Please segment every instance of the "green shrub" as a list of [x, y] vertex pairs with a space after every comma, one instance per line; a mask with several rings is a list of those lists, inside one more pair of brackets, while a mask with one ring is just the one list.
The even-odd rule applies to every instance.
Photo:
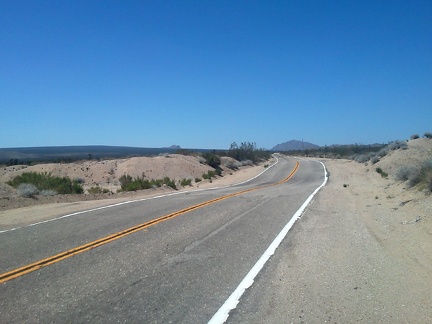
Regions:
[[380, 174], [382, 176], [380, 177], [387, 178], [388, 176], [389, 175], [385, 172], [379, 167], [377, 169], [376, 167], [376, 172]]
[[196, 183], [200, 182], [203, 180], [200, 178], [196, 177], [195, 180]]
[[431, 139], [432, 137], [432, 133], [430, 132], [425, 132], [424, 135], [425, 138], [427, 138]]
[[216, 173], [216, 171], [210, 170], [206, 173], [203, 173], [202, 178], [205, 179], [210, 179], [210, 180], [215, 177]]
[[243, 142], [239, 145], [235, 142], [233, 142], [230, 147], [227, 155], [239, 161], [246, 160], [250, 160], [254, 163], [261, 161], [270, 159], [271, 155], [270, 152], [264, 149], [259, 149], [256, 147], [256, 143], [247, 142]]
[[159, 180], [150, 180], [146, 179], [143, 177], [132, 178], [132, 176], [128, 175], [124, 175], [119, 178], [120, 185], [121, 184], [122, 191], [132, 191], [143, 190], [152, 188], [157, 187], [161, 187], [165, 182], [166, 180], [168, 183], [169, 177], [167, 181], [166, 179], [162, 180], [158, 179]]
[[412, 135], [411, 135], [410, 139], [415, 140], [413, 139], [418, 139], [419, 137], [419, 135], [418, 134], [414, 134]]
[[52, 190], [60, 194], [81, 194], [84, 192], [83, 188], [76, 180], [72, 180], [67, 177], [55, 177], [48, 173], [25, 172], [9, 181], [8, 184], [16, 188], [22, 183], [33, 184], [39, 191], [46, 190]]
[[111, 191], [105, 188], [102, 188], [98, 186], [95, 187], [92, 187], [88, 189], [88, 193], [91, 194], [95, 194], [108, 193]]
[[163, 185], [164, 184], [172, 188], [173, 189], [177, 189], [176, 186], [175, 181], [170, 179], [169, 177], [164, 177], [163, 181]]
[[203, 153], [202, 156], [205, 160], [206, 161], [205, 163], [213, 168], [219, 168], [221, 161], [219, 157], [215, 154], [206, 152], [207, 153]]
[[184, 179], [186, 178], [182, 179], [180, 182], [180, 185], [183, 187], [189, 186], [193, 185], [190, 183], [192, 183], [192, 179]]

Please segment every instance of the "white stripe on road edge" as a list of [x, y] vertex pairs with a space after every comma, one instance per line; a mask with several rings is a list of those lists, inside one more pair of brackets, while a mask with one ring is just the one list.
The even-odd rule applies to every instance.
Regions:
[[217, 187], [200, 189], [170, 193], [162, 195], [151, 197], [127, 201], [122, 202], [105, 206], [95, 208], [87, 210], [80, 211], [50, 219], [34, 223], [23, 226], [0, 231], [0, 234], [17, 230], [24, 228], [42, 224], [78, 215], [91, 212], [114, 207], [131, 203], [138, 202], [155, 199], [166, 197], [174, 195], [190, 193], [202, 191], [206, 191], [220, 189], [237, 186], [248, 182], [253, 180], [268, 170], [279, 162], [279, 161], [275, 155], [276, 162], [271, 165], [265, 169], [257, 175], [249, 179], [239, 183], [235, 184]]
[[229, 297], [222, 306], [208, 322], [210, 324], [216, 324], [223, 323], [228, 319], [229, 313], [231, 310], [235, 309], [241, 297], [247, 288], [249, 288], [253, 283], [255, 278], [268, 260], [275, 252], [275, 251], [285, 237], [296, 221], [303, 213], [315, 195], [327, 182], [328, 176], [325, 166], [322, 162], [318, 161], [317, 162], [321, 163], [324, 169], [324, 181], [306, 200], [297, 212], [293, 216], [274, 240], [261, 257], [241, 282], [235, 290]]

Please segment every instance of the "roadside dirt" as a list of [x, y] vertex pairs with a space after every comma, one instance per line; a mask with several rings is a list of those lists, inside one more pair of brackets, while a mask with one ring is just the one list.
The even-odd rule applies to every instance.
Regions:
[[432, 256], [432, 197], [415, 189], [406, 190], [403, 184], [390, 179], [384, 179], [370, 166], [365, 166], [352, 161], [336, 160], [322, 160], [330, 173], [329, 182], [319, 193], [265, 268], [265, 272], [260, 276], [242, 300], [238, 310], [233, 313], [228, 322], [275, 323], [429, 323], [432, 317]]

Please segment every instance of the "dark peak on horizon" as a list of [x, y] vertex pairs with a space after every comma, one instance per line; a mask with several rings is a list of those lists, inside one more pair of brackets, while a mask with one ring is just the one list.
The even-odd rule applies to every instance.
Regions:
[[180, 149], [182, 148], [178, 145], [174, 145], [176, 144], [172, 145], [166, 148], [173, 149]]
[[277, 145], [272, 148], [271, 151], [296, 151], [310, 149], [318, 149], [320, 146], [317, 145], [312, 143], [303, 141], [295, 140], [291, 140]]

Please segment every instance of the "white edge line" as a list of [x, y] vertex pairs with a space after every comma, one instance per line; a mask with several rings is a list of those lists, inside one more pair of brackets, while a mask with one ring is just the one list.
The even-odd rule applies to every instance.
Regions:
[[235, 309], [241, 297], [247, 288], [249, 288], [253, 283], [255, 278], [268, 260], [274, 253], [293, 225], [301, 216], [315, 195], [326, 183], [328, 178], [328, 174], [324, 164], [319, 161], [315, 162], [321, 163], [324, 169], [324, 181], [306, 200], [297, 212], [293, 216], [277, 236], [257, 262], [252, 268], [232, 294], [229, 297], [221, 307], [208, 322], [210, 324], [219, 324], [224, 323], [228, 319], [229, 313], [231, 310]]
[[210, 188], [206, 188], [187, 191], [183, 191], [165, 194], [157, 196], [138, 199], [134, 200], [126, 201], [114, 204], [81, 211], [61, 216], [55, 218], [42, 221], [34, 223], [19, 227], [9, 229], [0, 231], [0, 234], [38, 225], [55, 221], [86, 213], [118, 206], [135, 202], [139, 202], [149, 200], [161, 198], [174, 195], [190, 193], [202, 191], [206, 191], [220, 189], [237, 186], [251, 181], [261, 175], [268, 170], [278, 163], [279, 161], [275, 155], [272, 155], [276, 158], [276, 162], [271, 165], [265, 169], [257, 175], [249, 179], [239, 183], [223, 186]]

